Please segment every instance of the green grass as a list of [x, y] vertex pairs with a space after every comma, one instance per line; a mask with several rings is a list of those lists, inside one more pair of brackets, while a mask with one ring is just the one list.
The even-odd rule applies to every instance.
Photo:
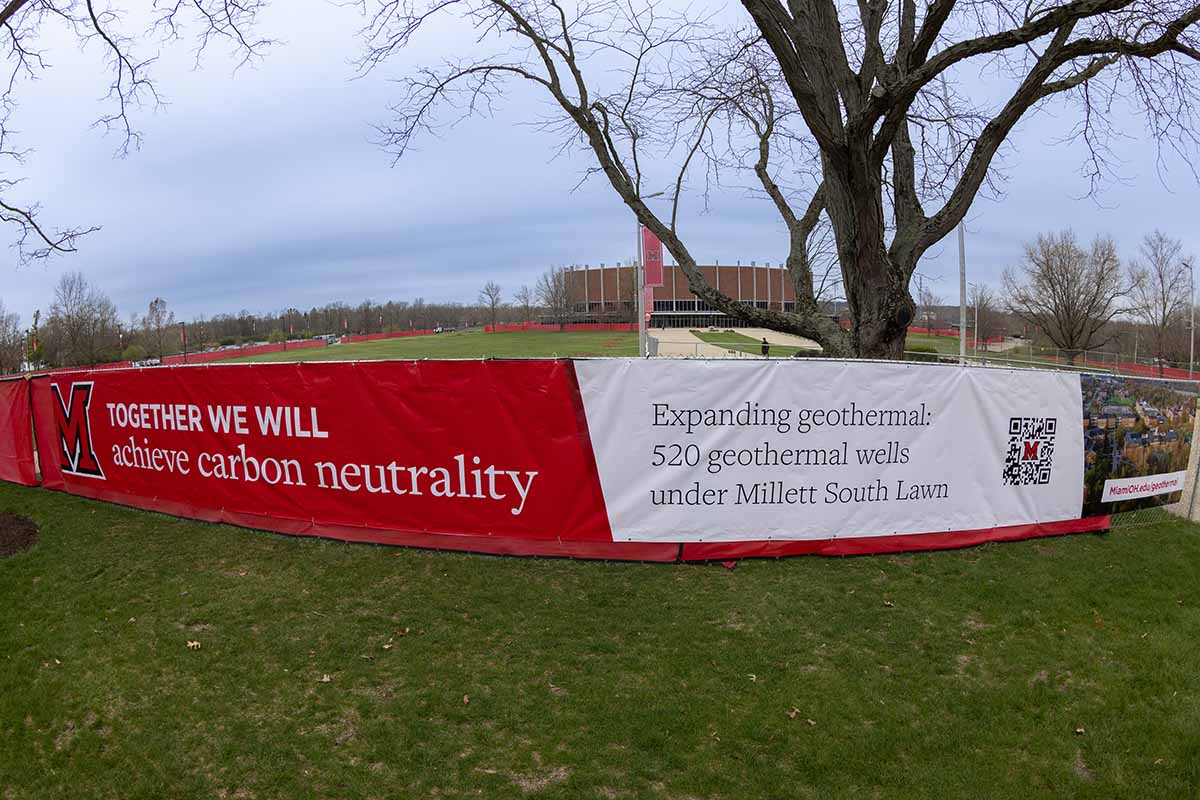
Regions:
[[[721, 346], [731, 351], [736, 350], [757, 354], [761, 352], [761, 340], [735, 332], [692, 331], [693, 335], [707, 342]], [[933, 346], [939, 354], [958, 354], [958, 340], [955, 338], [909, 333], [906, 340], [906, 348], [917, 345]], [[790, 357], [803, 348], [783, 345], [771, 344], [770, 356]]]
[[[692, 334], [703, 341], [721, 346], [730, 351], [741, 351], [761, 355], [761, 340], [744, 334], [727, 331], [706, 331], [692, 330]], [[785, 345], [770, 344], [770, 353], [771, 357], [790, 357], [803, 348]]]
[[35, 549], [0, 562], [0, 798], [358, 798], [429, 797], [664, 798], [1195, 797], [1200, 788], [1200, 542], [1196, 527], [1176, 521], [1092, 535], [903, 556], [742, 562], [734, 571], [706, 565], [651, 565], [485, 557], [294, 538], [179, 520], [45, 491], [0, 484], [0, 510], [32, 515], [42, 527]]
[[523, 331], [497, 333], [459, 332], [391, 339], [281, 352], [228, 359], [232, 362], [411, 359], [436, 358], [614, 356], [635, 356], [637, 352], [637, 334], [632, 332], [595, 332]]
[[[939, 336], [926, 334], [908, 333], [905, 342], [906, 349], [917, 345], [932, 347], [940, 354], [957, 356], [959, 352], [959, 339], [955, 337]], [[974, 351], [968, 348], [968, 354]]]
[[[1004, 351], [980, 349], [978, 356], [986, 362], [1002, 366], [1008, 365], [1017, 366], [1025, 365], [1042, 366], [1060, 369], [1068, 366], [1065, 361], [1054, 357], [1055, 350], [1051, 349], [1047, 352], [1036, 352], [1031, 355], [1027, 343], [1023, 342], [1018, 347]], [[955, 337], [907, 333], [905, 345], [906, 349], [919, 345], [933, 347], [938, 354], [957, 357], [959, 353], [959, 339]], [[967, 352], [968, 359], [976, 356], [974, 346], [968, 345]], [[1082, 367], [1082, 357], [1077, 365]]]

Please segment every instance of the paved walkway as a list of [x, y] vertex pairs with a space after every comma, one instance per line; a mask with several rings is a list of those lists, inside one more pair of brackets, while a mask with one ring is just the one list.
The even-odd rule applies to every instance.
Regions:
[[651, 329], [650, 334], [659, 340], [658, 355], [662, 357], [689, 357], [722, 358], [732, 357], [730, 352], [724, 348], [704, 342], [696, 337], [686, 328]]
[[[727, 348], [701, 340], [685, 328], [668, 328], [666, 329], [654, 329], [649, 332], [659, 341], [659, 355], [663, 357], [740, 358], [762, 358], [758, 352], [731, 351]], [[818, 350], [819, 346], [813, 341], [790, 334], [758, 328], [738, 328], [733, 330], [737, 333], [761, 341], [764, 337], [771, 345], [783, 345]]]
[[765, 337], [770, 344], [786, 345], [804, 349], [821, 350], [820, 346], [816, 342], [797, 335], [759, 328], [737, 328], [735, 332], [760, 340]]

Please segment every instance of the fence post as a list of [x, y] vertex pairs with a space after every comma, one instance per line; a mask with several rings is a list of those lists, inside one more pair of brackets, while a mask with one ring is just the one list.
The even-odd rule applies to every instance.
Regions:
[[1191, 490], [1186, 517], [1189, 520], [1195, 520], [1195, 505], [1197, 490], [1197, 478], [1200, 478], [1200, 454], [1197, 447], [1197, 434], [1200, 430], [1200, 413], [1195, 418], [1193, 429], [1192, 446], [1189, 460], [1187, 477], [1191, 485]]

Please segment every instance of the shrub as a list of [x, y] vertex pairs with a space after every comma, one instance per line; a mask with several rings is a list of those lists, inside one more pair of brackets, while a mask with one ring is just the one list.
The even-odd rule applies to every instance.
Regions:
[[144, 347], [136, 343], [126, 347], [122, 354], [122, 360], [127, 361], [141, 361], [145, 360], [147, 355]]
[[938, 352], [935, 347], [928, 345], [909, 345], [905, 347], [904, 360], [927, 362], [938, 362]]

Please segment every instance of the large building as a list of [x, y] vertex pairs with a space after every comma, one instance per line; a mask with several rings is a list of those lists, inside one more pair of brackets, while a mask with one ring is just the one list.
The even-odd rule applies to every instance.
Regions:
[[[568, 283], [576, 322], [621, 322], [636, 320], [636, 276], [632, 266], [594, 267], [586, 266], [568, 267]], [[792, 311], [794, 307], [794, 288], [786, 268], [752, 263], [748, 265], [712, 265], [698, 267], [709, 283], [728, 296], [763, 309]], [[654, 288], [654, 303], [650, 323], [651, 327], [733, 327], [737, 321], [698, 298], [689, 289], [687, 279], [680, 266], [664, 265], [664, 285]]]

